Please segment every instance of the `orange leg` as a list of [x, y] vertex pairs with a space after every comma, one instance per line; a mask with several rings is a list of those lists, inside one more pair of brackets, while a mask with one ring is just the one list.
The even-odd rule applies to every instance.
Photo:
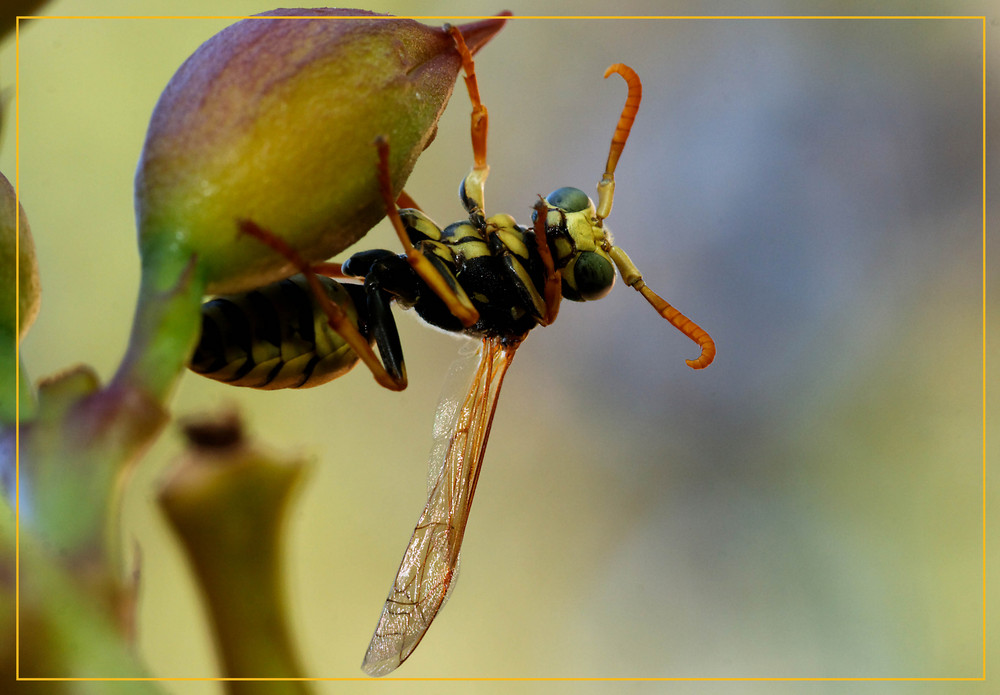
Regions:
[[381, 363], [368, 342], [349, 319], [340, 306], [330, 300], [320, 283], [313, 265], [309, 263], [293, 248], [282, 239], [249, 220], [239, 220], [238, 225], [238, 233], [250, 236], [273, 249], [294, 264], [306, 278], [316, 300], [324, 310], [330, 327], [345, 340], [371, 371], [379, 384], [391, 390], [403, 390], [406, 386], [406, 380], [397, 381], [390, 376]]
[[471, 130], [475, 167], [479, 170], [487, 169], [486, 149], [488, 124], [488, 113], [486, 108], [483, 104], [480, 96], [474, 61], [470, 52], [459, 29], [451, 25], [446, 24], [444, 28], [452, 37], [462, 61], [463, 69], [465, 73], [465, 81], [473, 107], [471, 117]]
[[460, 286], [449, 284], [427, 259], [412, 244], [399, 215], [395, 197], [392, 191], [389, 169], [389, 143], [383, 135], [376, 139], [379, 157], [378, 176], [380, 190], [386, 209], [387, 216], [393, 226], [402, 245], [409, 264], [420, 277], [447, 306], [453, 315], [459, 319], [465, 326], [472, 326], [480, 318], [471, 301]]
[[465, 80], [472, 106], [471, 119], [471, 136], [474, 159], [474, 166], [463, 182], [464, 194], [475, 204], [471, 207], [466, 205], [472, 219], [472, 210], [477, 210], [485, 219], [485, 182], [489, 173], [487, 157], [488, 112], [481, 99], [473, 59], [461, 33], [457, 28], [446, 24], [444, 28], [454, 40], [456, 48], [462, 60], [463, 69], [465, 73]]
[[537, 248], [545, 271], [545, 277], [544, 298], [546, 306], [546, 313], [545, 320], [541, 325], [549, 325], [556, 319], [561, 299], [561, 272], [554, 267], [554, 263], [547, 240], [546, 229], [546, 222], [548, 207], [544, 200], [539, 195], [539, 200], [534, 207], [535, 213], [534, 230]]
[[329, 262], [320, 262], [312, 265], [313, 271], [318, 274], [329, 278], [340, 279], [346, 279], [350, 277], [343, 273], [341, 264]]
[[397, 197], [396, 204], [398, 208], [407, 208], [423, 211], [413, 198], [408, 195], [405, 191], [401, 191]]

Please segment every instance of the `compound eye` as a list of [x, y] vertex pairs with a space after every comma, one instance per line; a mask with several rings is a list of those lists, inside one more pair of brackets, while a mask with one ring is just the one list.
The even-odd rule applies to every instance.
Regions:
[[572, 283], [581, 301], [589, 301], [602, 298], [609, 292], [615, 281], [615, 269], [611, 262], [600, 254], [590, 251], [580, 252], [572, 265], [571, 274]]
[[564, 187], [551, 192], [546, 198], [547, 203], [568, 213], [585, 211], [594, 204], [582, 190], [571, 187]]

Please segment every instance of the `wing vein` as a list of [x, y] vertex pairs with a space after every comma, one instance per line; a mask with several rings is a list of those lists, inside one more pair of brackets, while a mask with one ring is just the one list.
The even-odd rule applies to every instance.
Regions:
[[[461, 407], [456, 414], [447, 447], [440, 462], [432, 460], [430, 465], [438, 466], [435, 481], [430, 487], [428, 499], [405, 552], [362, 665], [363, 670], [371, 676], [385, 675], [400, 665], [414, 650], [447, 599], [456, 579], [460, 551], [502, 383], [517, 346], [493, 337], [483, 338], [479, 351], [479, 362]], [[432, 459], [440, 455], [436, 446], [432, 451]]]

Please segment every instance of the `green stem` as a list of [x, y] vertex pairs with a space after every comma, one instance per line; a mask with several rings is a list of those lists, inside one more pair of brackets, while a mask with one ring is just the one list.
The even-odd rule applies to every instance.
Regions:
[[[0, 682], [9, 683], [15, 692], [21, 691], [93, 695], [108, 692], [108, 683], [95, 681], [48, 682], [31, 687], [23, 684], [13, 685], [15, 675], [25, 678], [140, 678], [149, 676], [129, 645], [121, 639], [117, 624], [74, 573], [24, 528], [17, 539], [13, 510], [0, 499], [0, 618], [3, 622], [0, 632]], [[163, 692], [156, 684], [144, 682], [119, 684], [113, 692], [155, 695]], [[15, 592], [15, 544], [19, 539], [19, 593]], [[17, 614], [19, 631], [15, 632], [15, 614]], [[15, 635], [20, 638], [15, 647]]]
[[200, 303], [203, 287], [189, 257], [179, 253], [160, 255], [144, 265], [141, 291], [128, 351], [114, 379], [101, 390], [93, 373], [85, 368], [76, 369], [39, 386], [39, 413], [35, 421], [21, 426], [19, 484], [21, 519], [70, 561], [107, 572], [120, 571], [118, 526], [121, 488], [132, 465], [154, 441], [167, 420], [166, 402], [183, 370], [200, 329]]
[[200, 305], [205, 289], [205, 281], [188, 251], [172, 246], [165, 249], [148, 249], [143, 257], [142, 280], [128, 350], [112, 382], [142, 391], [162, 403], [166, 402], [186, 366], [200, 331]]
[[[225, 430], [234, 433], [225, 445], [196, 446], [185, 461], [177, 466], [159, 494], [159, 502], [184, 546], [200, 585], [211, 619], [224, 676], [231, 678], [300, 678], [302, 673], [285, 617], [282, 584], [281, 539], [289, 497], [302, 475], [302, 461], [280, 460], [254, 450], [242, 440], [236, 421]], [[310, 691], [305, 683], [293, 681], [279, 682], [232, 681], [227, 686], [229, 692], [240, 695], [286, 693], [301, 695]]]

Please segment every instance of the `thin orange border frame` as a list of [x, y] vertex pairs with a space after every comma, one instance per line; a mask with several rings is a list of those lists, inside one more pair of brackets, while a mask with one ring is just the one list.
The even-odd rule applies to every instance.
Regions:
[[[96, 677], [20, 677], [20, 506], [19, 467], [20, 385], [19, 372], [15, 376], [15, 607], [15, 682], [84, 681], [116, 682], [121, 681], [254, 681], [482, 681], [651, 682], [670, 681], [767, 682], [883, 682], [965, 682], [986, 681], [986, 537], [986, 257], [986, 211], [987, 207], [986, 172], [986, 73], [987, 61], [986, 16], [982, 15], [522, 15], [508, 18], [512, 20], [547, 19], [633, 20], [641, 19], [688, 20], [728, 19], [787, 20], [846, 20], [869, 19], [950, 20], [979, 20], [981, 25], [981, 120], [982, 124], [981, 179], [981, 216], [982, 220], [981, 259], [981, 516], [982, 545], [981, 549], [982, 613], [981, 638], [982, 675], [975, 677], [600, 677], [390, 677], [376, 679], [367, 676], [345, 677], [257, 678], [192, 677], [102, 678]], [[23, 19], [227, 19], [236, 21], [252, 17], [247, 15], [17, 15], [15, 22], [15, 204], [19, 211], [20, 123], [20, 24]], [[395, 17], [419, 20], [472, 20], [489, 18], [493, 15], [400, 15]], [[19, 324], [19, 263], [15, 263], [15, 323]], [[20, 257], [19, 213], [15, 217], [15, 259]], [[15, 347], [15, 371], [20, 369], [20, 342]]]

